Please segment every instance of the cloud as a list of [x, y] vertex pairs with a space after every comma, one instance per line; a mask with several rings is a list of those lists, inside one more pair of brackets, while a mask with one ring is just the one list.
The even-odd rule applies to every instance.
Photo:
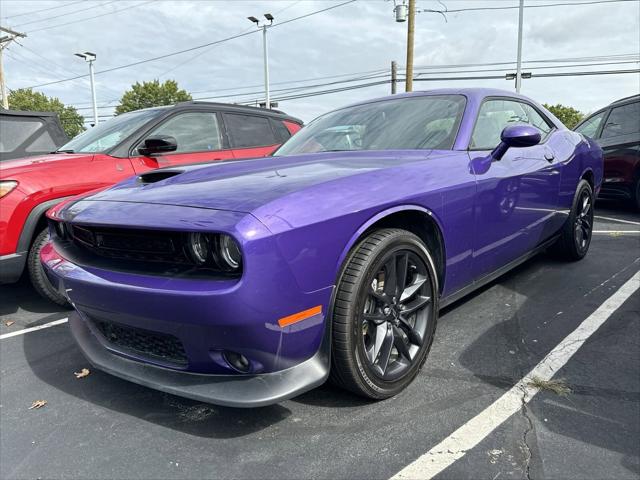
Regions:
[[[253, 29], [246, 16], [270, 12], [276, 16], [276, 23], [334, 5], [336, 1], [185, 1], [157, 1], [102, 17], [30, 34], [21, 42], [26, 48], [13, 44], [5, 60], [9, 88], [17, 88], [86, 73], [87, 66], [72, 53], [88, 50], [98, 53], [97, 71], [210, 42]], [[394, 22], [391, 1], [360, 1], [272, 29], [268, 32], [271, 80], [274, 84], [308, 78], [389, 69], [392, 60], [405, 65], [406, 25]], [[640, 52], [640, 2], [530, 9], [525, 10], [524, 58], [529, 60], [632, 53]], [[182, 87], [194, 92], [205, 92], [194, 96], [212, 96], [224, 89], [256, 86], [242, 91], [260, 91], [263, 77], [261, 33], [257, 32], [223, 44], [96, 76], [99, 105], [117, 100], [132, 83], [156, 78], [177, 80]], [[416, 25], [415, 60], [416, 66], [514, 61], [516, 56], [517, 10], [448, 13], [446, 23], [439, 14], [418, 13]], [[619, 98], [639, 92], [640, 75], [615, 76], [577, 77], [524, 80], [523, 92], [542, 102], [564, 103], [588, 112]], [[384, 85], [323, 96], [281, 101], [280, 108], [307, 121], [331, 109], [353, 102], [388, 94], [391, 87]], [[96, 9], [74, 14], [72, 6], [6, 21], [9, 26], [38, 19], [43, 21], [24, 27], [26, 31], [124, 8], [141, 1], [121, 1], [105, 6], [92, 1]], [[41, 87], [44, 93], [57, 96], [64, 102], [84, 108], [89, 107], [90, 95], [87, 79]], [[450, 82], [416, 82], [416, 88], [483, 86], [512, 89], [514, 83], [500, 79]], [[8, 16], [56, 5], [53, 1], [9, 1], [3, 2], [2, 15]], [[442, 0], [450, 8], [478, 7], [478, 1]], [[418, 7], [437, 9], [441, 4], [430, 0], [421, 0]], [[69, 13], [64, 18], [47, 20], [54, 13]], [[504, 5], [504, 1], [486, 0], [483, 5]], [[603, 68], [637, 68], [637, 63]], [[100, 109], [101, 114], [109, 114], [111, 109]], [[287, 87], [273, 84], [272, 89]]]

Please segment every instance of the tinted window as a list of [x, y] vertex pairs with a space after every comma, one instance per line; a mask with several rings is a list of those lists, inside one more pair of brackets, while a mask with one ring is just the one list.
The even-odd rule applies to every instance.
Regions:
[[604, 117], [607, 112], [605, 111], [595, 115], [587, 120], [578, 127], [576, 129], [577, 132], [589, 137], [595, 138], [600, 125]]
[[168, 135], [174, 137], [177, 142], [177, 149], [174, 153], [194, 152], [218, 150], [222, 149], [220, 133], [216, 114], [212, 112], [189, 112], [176, 115], [154, 129], [149, 135]]
[[608, 118], [602, 133], [601, 138], [608, 138], [636, 133], [640, 132], [640, 102], [634, 103], [614, 108]]
[[50, 134], [48, 130], [43, 130], [31, 144], [25, 148], [25, 152], [50, 152], [56, 149], [57, 146]]
[[272, 145], [279, 143], [272, 129], [268, 118], [256, 116], [236, 114], [225, 114], [225, 122], [230, 141], [233, 148], [242, 148]]
[[3, 119], [0, 123], [0, 152], [11, 152], [15, 150], [37, 131], [43, 127], [43, 122], [37, 119], [31, 120], [12, 120], [9, 118]]
[[281, 143], [285, 141], [291, 137], [291, 133], [282, 121], [272, 119], [272, 125]]
[[277, 156], [316, 152], [343, 150], [441, 149], [452, 149], [461, 118], [464, 111], [465, 97], [458, 95], [429, 95], [394, 99], [349, 107], [329, 113], [317, 119], [302, 129], [282, 146], [275, 154]]
[[552, 126], [531, 106], [523, 103], [511, 100], [507, 100], [496, 99], [484, 102], [480, 110], [478, 118], [471, 138], [470, 148], [474, 149], [487, 150], [495, 148], [500, 142], [501, 133], [506, 126], [517, 124], [526, 124], [534, 126], [542, 131], [543, 137], [552, 130]]

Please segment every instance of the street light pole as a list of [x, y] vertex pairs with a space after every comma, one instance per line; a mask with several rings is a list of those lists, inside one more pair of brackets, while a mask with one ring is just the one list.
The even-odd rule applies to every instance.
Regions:
[[90, 82], [92, 99], [94, 126], [98, 125], [98, 119], [97, 104], [95, 87], [94, 76], [94, 70], [93, 63], [97, 57], [95, 53], [89, 52], [82, 53], [76, 53], [75, 55], [83, 59], [89, 63]]
[[265, 105], [267, 109], [271, 108], [270, 96], [269, 83], [269, 76], [268, 55], [267, 32], [267, 25], [262, 25], [263, 33], [263, 51], [264, 73], [265, 95]]
[[268, 53], [267, 30], [273, 24], [274, 18], [269, 12], [263, 15], [269, 23], [263, 22], [262, 26], [258, 18], [252, 16], [247, 18], [252, 22], [255, 23], [258, 28], [262, 29], [263, 35], [263, 51], [264, 73], [265, 95], [265, 108], [270, 109], [271, 107], [270, 91], [269, 82], [270, 84], [269, 76]]
[[515, 84], [516, 92], [520, 93], [521, 88], [522, 74], [522, 46], [523, 26], [523, 22], [524, 0], [520, 0], [519, 7], [519, 17], [518, 34], [517, 57], [517, 68], [516, 73]]

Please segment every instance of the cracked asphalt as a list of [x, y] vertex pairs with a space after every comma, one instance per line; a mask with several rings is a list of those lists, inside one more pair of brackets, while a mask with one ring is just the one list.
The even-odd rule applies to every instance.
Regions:
[[[0, 478], [31, 478], [213, 478], [280, 479], [390, 478], [499, 398], [640, 269], [640, 233], [640, 226], [611, 219], [640, 222], [640, 216], [615, 204], [598, 204], [595, 229], [606, 233], [595, 233], [589, 254], [582, 262], [566, 264], [542, 254], [442, 312], [431, 354], [416, 381], [403, 394], [384, 402], [368, 402], [327, 385], [279, 405], [251, 410], [237, 410], [199, 403], [151, 390], [92, 370], [90, 375], [78, 380], [73, 373], [90, 367], [75, 346], [65, 324], [0, 340]], [[554, 378], [561, 378], [572, 391], [565, 397], [543, 390], [460, 459], [437, 476], [443, 479], [639, 479], [640, 473], [640, 297], [637, 291], [596, 331]], [[36, 297], [24, 280], [20, 284], [0, 287], [0, 335], [63, 318], [66, 314]], [[47, 400], [44, 408], [29, 410], [33, 400]]]

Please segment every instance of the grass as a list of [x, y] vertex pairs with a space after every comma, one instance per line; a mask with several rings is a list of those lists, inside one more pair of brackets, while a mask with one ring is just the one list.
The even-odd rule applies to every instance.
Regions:
[[540, 390], [552, 392], [560, 396], [566, 396], [572, 392], [571, 388], [566, 383], [565, 379], [560, 379], [544, 380], [537, 377], [533, 377], [528, 383], [529, 386]]

